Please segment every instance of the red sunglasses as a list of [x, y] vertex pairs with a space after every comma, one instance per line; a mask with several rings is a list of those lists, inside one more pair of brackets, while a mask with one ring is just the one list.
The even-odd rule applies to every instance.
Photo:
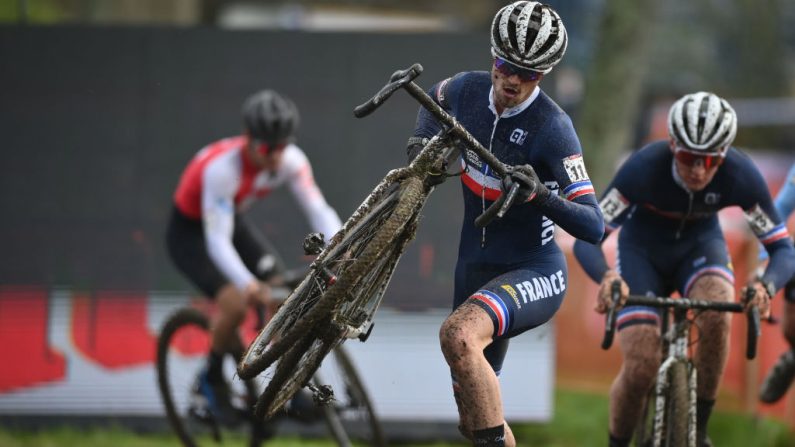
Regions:
[[262, 155], [267, 155], [270, 151], [276, 152], [280, 151], [286, 148], [287, 144], [285, 143], [280, 143], [275, 146], [271, 146], [268, 142], [261, 140], [256, 139], [252, 139], [251, 143], [254, 150]]
[[725, 158], [725, 153], [698, 153], [690, 151], [680, 147], [677, 147], [674, 152], [675, 159], [689, 167], [693, 166], [700, 161], [704, 168], [708, 170], [709, 168], [720, 166], [723, 162]]
[[507, 77], [517, 75], [521, 81], [526, 82], [540, 80], [541, 73], [531, 70], [519, 67], [499, 57], [495, 57], [494, 62], [495, 68], [502, 74]]

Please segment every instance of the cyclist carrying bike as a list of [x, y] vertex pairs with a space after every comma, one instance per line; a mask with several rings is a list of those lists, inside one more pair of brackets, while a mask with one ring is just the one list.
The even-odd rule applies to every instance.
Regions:
[[[726, 243], [717, 216], [719, 210], [732, 206], [741, 207], [752, 230], [770, 255], [770, 261], [763, 275], [748, 285], [756, 290], [755, 302], [764, 318], [769, 314], [769, 300], [795, 272], [795, 251], [786, 229], [774, 207], [764, 179], [750, 159], [731, 145], [736, 135], [736, 114], [727, 101], [711, 93], [699, 92], [683, 96], [672, 105], [668, 117], [669, 139], [654, 142], [634, 153], [619, 169], [600, 202], [606, 225], [605, 238], [620, 226], [616, 269], [608, 267], [601, 245], [578, 241], [574, 245], [574, 253], [588, 275], [600, 285], [596, 311], [604, 314], [609, 302], [610, 286], [614, 279], [622, 279], [622, 295], [624, 299], [629, 293], [662, 296], [678, 291], [682, 296], [703, 300], [734, 301], [734, 277]], [[653, 308], [630, 306], [620, 310], [617, 320], [623, 365], [610, 390], [609, 446], [628, 446], [647, 395], [652, 386], [661, 361], [660, 336], [661, 315]], [[700, 335], [695, 361], [697, 372], [697, 446], [711, 446], [706, 430], [728, 354], [729, 316], [707, 310], [697, 317]]]
[[[760, 400], [766, 403], [773, 403], [779, 400], [787, 391], [795, 378], [795, 276], [785, 286], [784, 298], [785, 300], [782, 332], [791, 349], [783, 353], [765, 377], [760, 392]], [[789, 170], [786, 181], [776, 197], [774, 204], [779, 214], [785, 221], [795, 210], [795, 163]]]
[[243, 106], [242, 115], [245, 131], [243, 135], [224, 139], [211, 143], [196, 154], [184, 170], [173, 198], [174, 204], [166, 235], [168, 251], [175, 265], [195, 286], [216, 303], [219, 313], [213, 327], [211, 345], [206, 367], [198, 379], [197, 392], [205, 398], [214, 417], [224, 420], [230, 410], [227, 385], [221, 372], [225, 353], [242, 354], [243, 348], [236, 333], [245, 316], [248, 306], [259, 302], [266, 305], [270, 303], [270, 288], [267, 282], [283, 271], [268, 242], [242, 214], [254, 200], [267, 196], [270, 190], [287, 183], [314, 230], [330, 237], [342, 227], [338, 215], [327, 203], [313, 176], [310, 164], [305, 154], [294, 142], [299, 120], [298, 108], [290, 99], [272, 90], [263, 90], [248, 97]]
[[[474, 152], [467, 150], [461, 156], [464, 213], [455, 278], [453, 312], [442, 325], [440, 332], [441, 348], [452, 372], [454, 396], [459, 410], [461, 433], [477, 446], [515, 446], [516, 440], [504, 419], [498, 379], [510, 338], [547, 322], [560, 307], [567, 287], [567, 269], [564, 256], [553, 237], [556, 224], [575, 236], [595, 243], [601, 238], [604, 224], [584, 163], [580, 144], [569, 117], [539, 87], [540, 80], [561, 60], [567, 46], [566, 30], [558, 14], [548, 6], [534, 1], [518, 1], [500, 9], [494, 17], [491, 29], [492, 66], [490, 71], [463, 72], [434, 85], [428, 93], [500, 160], [509, 165], [521, 165], [503, 183]], [[500, 194], [518, 182], [521, 197], [503, 218], [482, 229], [472, 223]], [[429, 112], [421, 107], [413, 137], [409, 139], [407, 150], [410, 158], [416, 156], [426, 140], [439, 132], [442, 126]]]

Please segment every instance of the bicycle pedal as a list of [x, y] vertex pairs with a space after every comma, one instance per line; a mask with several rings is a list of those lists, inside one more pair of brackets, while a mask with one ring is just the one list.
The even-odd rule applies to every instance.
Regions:
[[334, 400], [334, 393], [332, 387], [329, 385], [322, 385], [317, 387], [313, 387], [312, 394], [313, 400], [316, 405], [323, 406], [327, 405]]

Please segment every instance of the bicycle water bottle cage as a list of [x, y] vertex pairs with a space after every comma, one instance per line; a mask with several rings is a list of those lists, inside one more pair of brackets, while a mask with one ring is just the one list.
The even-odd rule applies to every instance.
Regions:
[[305, 255], [317, 255], [322, 251], [326, 244], [324, 240], [324, 236], [322, 233], [318, 233], [314, 232], [316, 233], [311, 233], [306, 236], [303, 242], [303, 247]]

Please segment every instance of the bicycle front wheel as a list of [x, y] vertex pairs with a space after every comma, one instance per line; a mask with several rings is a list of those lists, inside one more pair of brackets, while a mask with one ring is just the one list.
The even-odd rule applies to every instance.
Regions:
[[669, 386], [665, 406], [665, 442], [662, 444], [667, 447], [688, 447], [690, 430], [689, 424], [690, 418], [690, 404], [688, 382], [687, 365], [682, 362], [675, 362], [668, 371]]

